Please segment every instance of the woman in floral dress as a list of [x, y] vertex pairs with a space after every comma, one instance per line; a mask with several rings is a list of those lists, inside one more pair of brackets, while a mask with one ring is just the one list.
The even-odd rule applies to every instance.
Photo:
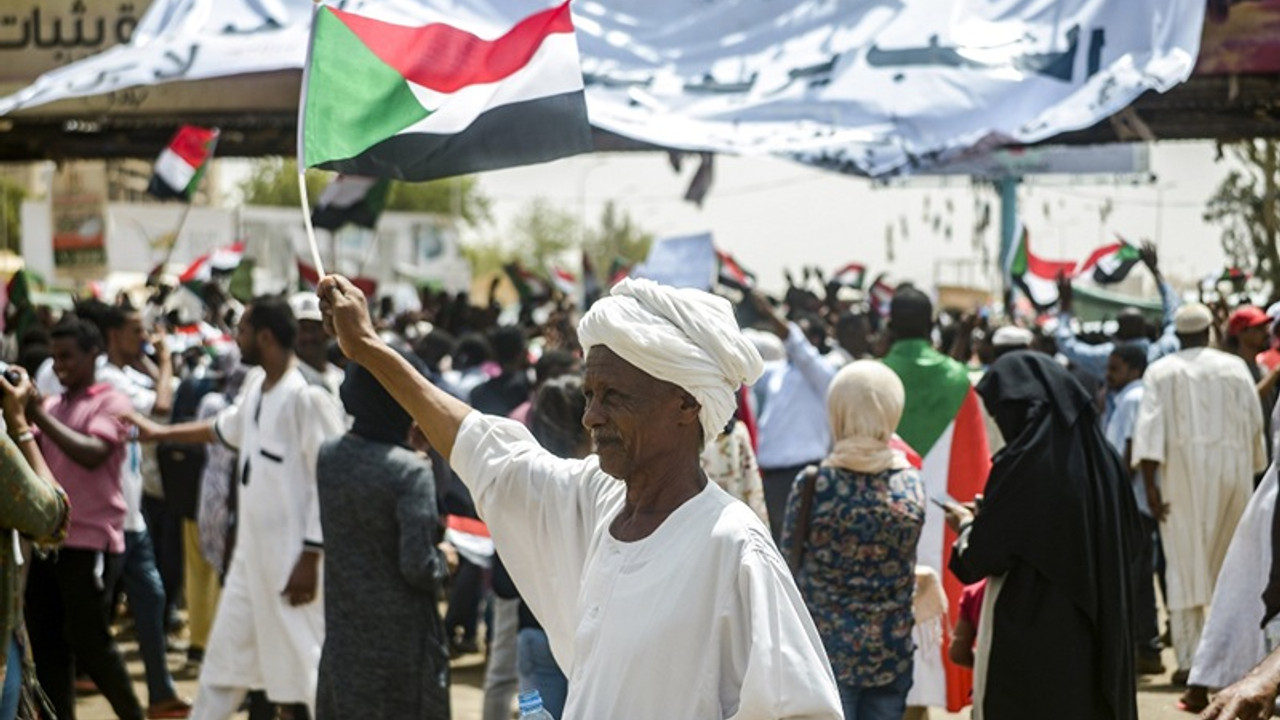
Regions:
[[925, 516], [925, 491], [920, 477], [902, 454], [888, 445], [902, 415], [905, 393], [901, 381], [891, 370], [876, 361], [857, 361], [839, 371], [828, 390], [828, 407], [834, 447], [815, 476], [806, 534], [802, 499], [811, 473], [800, 473], [789, 496], [783, 534], [784, 549], [800, 543], [804, 551], [795, 577], [823, 640], [839, 686], [846, 720], [901, 720], [913, 674], [912, 604], [916, 551]]

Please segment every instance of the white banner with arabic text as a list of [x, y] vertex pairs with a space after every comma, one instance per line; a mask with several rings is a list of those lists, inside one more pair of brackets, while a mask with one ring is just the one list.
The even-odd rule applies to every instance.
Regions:
[[[673, 148], [744, 154], [773, 154], [844, 172], [881, 175], [925, 167], [975, 146], [1034, 142], [1091, 125], [1121, 110], [1146, 90], [1164, 91], [1189, 77], [1197, 56], [1206, 0], [577, 0], [573, 3], [592, 124], [621, 135]], [[155, 0], [127, 44], [45, 74], [24, 90], [0, 100], [0, 115], [60, 99], [158, 83], [302, 67], [313, 0]], [[331, 4], [386, 20], [412, 25], [444, 21], [491, 38], [546, 4], [546, 0], [347, 0]]]

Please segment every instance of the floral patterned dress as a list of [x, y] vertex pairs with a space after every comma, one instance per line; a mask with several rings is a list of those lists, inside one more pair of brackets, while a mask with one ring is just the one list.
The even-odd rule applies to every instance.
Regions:
[[[912, 610], [917, 546], [925, 518], [925, 489], [916, 469], [888, 470], [874, 475], [824, 466], [816, 479], [809, 528], [809, 536], [796, 580], [825, 645], [835, 675], [840, 685], [866, 688], [886, 686], [912, 670], [914, 616]], [[805, 475], [800, 473], [789, 496], [783, 532], [783, 548], [790, 548], [794, 536]]]
[[706, 444], [701, 457], [701, 465], [708, 478], [734, 497], [748, 505], [767, 527], [769, 523], [765, 501], [761, 474], [745, 423], [736, 420], [731, 432], [721, 434], [715, 441]]

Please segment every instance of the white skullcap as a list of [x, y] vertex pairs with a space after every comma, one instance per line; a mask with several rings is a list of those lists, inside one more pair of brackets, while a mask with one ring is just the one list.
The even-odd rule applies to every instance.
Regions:
[[579, 322], [578, 333], [581, 344], [588, 354], [593, 346], [602, 345], [647, 374], [680, 387], [692, 395], [702, 407], [699, 416], [704, 442], [710, 442], [720, 435], [736, 409], [736, 392], [741, 385], [754, 383], [763, 373], [763, 363], [759, 353], [740, 331], [730, 304], [726, 299], [700, 290], [671, 288], [646, 279], [625, 279], [613, 287], [610, 296], [597, 301]]
[[1213, 315], [1209, 308], [1200, 303], [1189, 303], [1179, 308], [1174, 317], [1175, 332], [1188, 335], [1198, 333], [1208, 329], [1213, 322]]
[[1020, 347], [1030, 347], [1035, 337], [1030, 330], [1014, 326], [1002, 326], [995, 331], [992, 337], [992, 345], [999, 348]]
[[288, 301], [296, 320], [322, 322], [323, 318], [318, 297], [315, 292], [299, 292], [291, 296]]

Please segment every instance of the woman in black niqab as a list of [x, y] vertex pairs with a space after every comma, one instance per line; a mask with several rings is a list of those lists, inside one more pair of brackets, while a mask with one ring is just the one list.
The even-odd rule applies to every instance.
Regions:
[[989, 650], [979, 660], [979, 679], [985, 676], [983, 687], [975, 689], [976, 719], [1034, 718], [1136, 720], [1132, 602], [1134, 582], [1153, 580], [1133, 577], [1142, 535], [1128, 474], [1121, 459], [1104, 437], [1090, 395], [1066, 370], [1045, 355], [1024, 351], [1006, 355], [991, 366], [977, 389], [1009, 443], [994, 458], [981, 510], [975, 520], [960, 532], [949, 567], [966, 584], [990, 577], [979, 627], [979, 641], [989, 632]]

